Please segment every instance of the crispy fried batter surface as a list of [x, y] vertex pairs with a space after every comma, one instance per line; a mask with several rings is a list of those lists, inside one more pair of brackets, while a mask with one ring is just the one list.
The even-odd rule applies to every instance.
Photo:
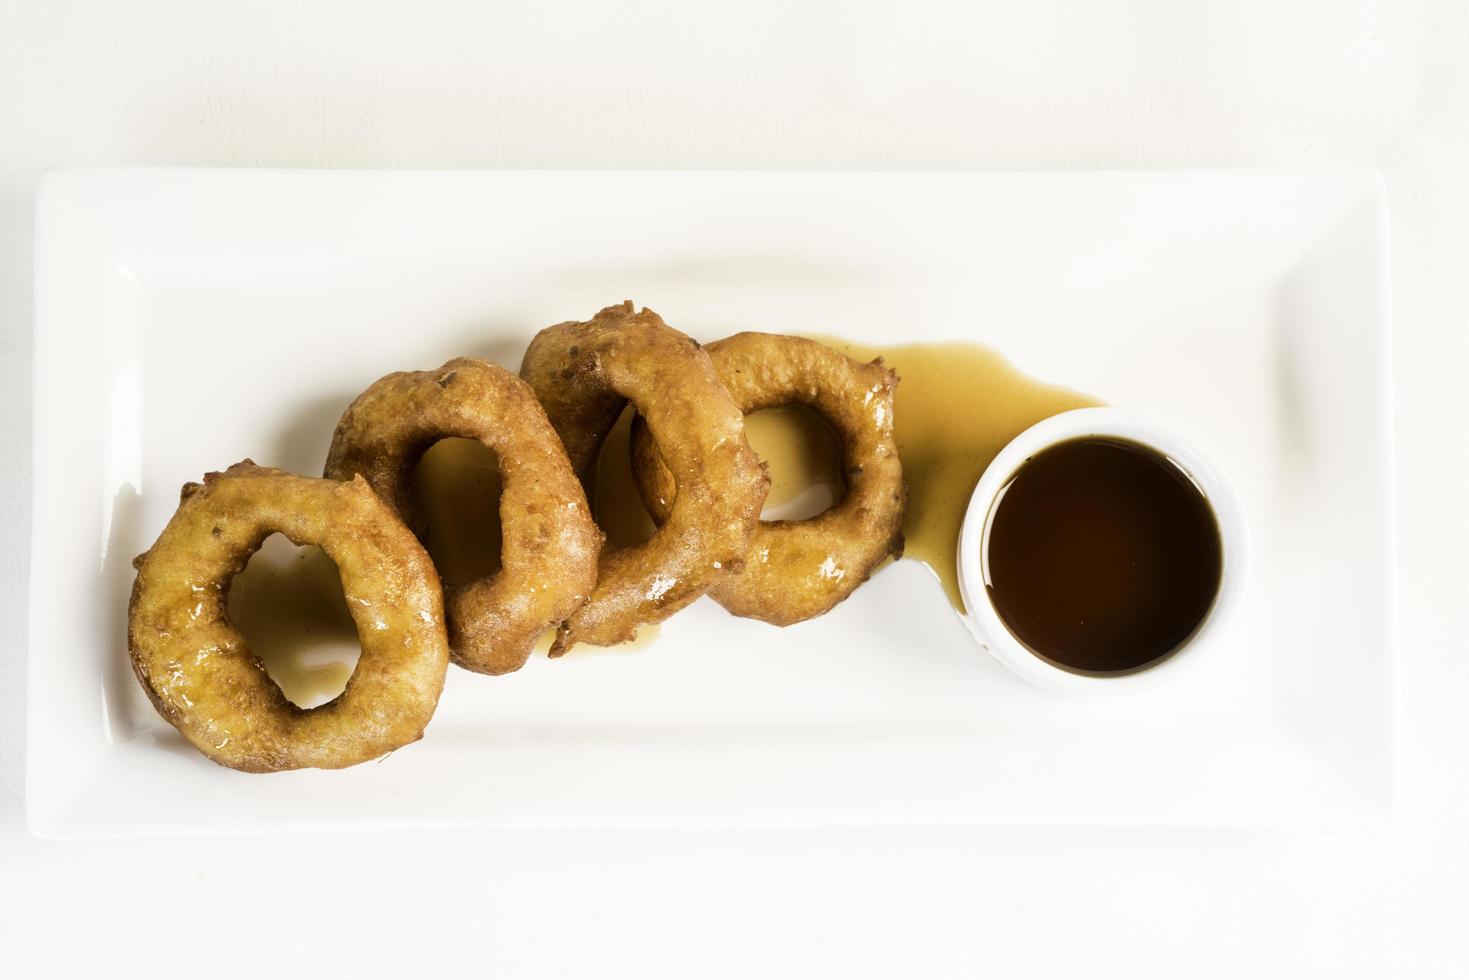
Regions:
[[595, 463], [599, 447], [630, 399], [662, 452], [678, 495], [655, 535], [642, 545], [603, 552], [597, 584], [589, 601], [560, 627], [552, 655], [562, 653], [577, 641], [607, 646], [632, 639], [640, 625], [661, 621], [701, 596], [718, 578], [744, 561], [768, 487], [768, 477], [745, 439], [742, 414], [718, 380], [710, 360], [694, 340], [666, 325], [656, 313], [625, 303], [602, 310], [590, 321], [557, 324], [540, 332], [527, 349], [521, 372], [541, 401], [576, 470], [585, 476]]
[[[440, 585], [427, 553], [363, 480], [340, 482], [301, 477], [245, 461], [183, 488], [180, 506], [151, 549], [133, 562], [138, 571], [129, 607], [129, 646], [134, 670], [157, 710], [203, 753], [222, 765], [253, 773], [305, 768], [340, 768], [373, 759], [420, 738], [442, 691], [448, 659]], [[267, 537], [277, 531], [299, 545], [316, 544], [336, 563], [362, 645], [361, 658], [342, 695], [325, 705], [304, 710], [288, 702], [225, 612], [229, 584]]]
[[503, 483], [499, 507], [502, 537], [502, 567], [492, 576], [454, 588], [447, 599], [452, 657], [457, 664], [479, 672], [501, 675], [524, 665], [539, 635], [560, 624], [585, 602], [597, 580], [597, 560], [603, 539], [558, 437], [528, 384], [512, 373], [487, 361], [458, 357], [434, 371], [392, 373], [376, 382], [351, 404], [337, 426], [325, 468], [327, 478], [347, 480], [358, 473], [422, 539], [428, 531], [412, 497], [413, 472], [425, 452], [441, 439], [455, 436], [477, 440], [496, 454]]
[[[742, 412], [798, 403], [817, 411], [831, 424], [841, 438], [848, 492], [836, 506], [807, 521], [761, 521], [743, 567], [712, 585], [710, 595], [733, 614], [784, 626], [824, 614], [856, 589], [887, 556], [900, 556], [906, 492], [893, 429], [893, 400], [898, 377], [880, 361], [864, 364], [818, 342], [798, 337], [745, 332], [705, 346], [720, 379]], [[661, 457], [664, 442], [650, 437], [649, 427], [635, 421], [632, 440], [633, 468], [645, 506], [660, 525], [678, 505], [681, 492]]]

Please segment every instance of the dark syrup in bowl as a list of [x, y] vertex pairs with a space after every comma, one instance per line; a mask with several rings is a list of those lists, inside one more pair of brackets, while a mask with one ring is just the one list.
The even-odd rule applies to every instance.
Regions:
[[991, 507], [982, 554], [986, 589], [1002, 621], [1020, 642], [1042, 659], [1079, 674], [1102, 676], [1132, 673], [1160, 663], [1183, 646], [1206, 619], [1218, 595], [1223, 573], [1223, 552], [1217, 520], [1203, 492], [1177, 462], [1149, 447], [1117, 437], [1089, 436], [1064, 441], [1034, 454], [1013, 474]]

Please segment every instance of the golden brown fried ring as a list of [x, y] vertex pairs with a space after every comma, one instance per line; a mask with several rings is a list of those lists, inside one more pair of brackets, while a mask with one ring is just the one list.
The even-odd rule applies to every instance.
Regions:
[[[345, 767], [378, 757], [420, 738], [438, 703], [449, 657], [439, 582], [427, 553], [362, 479], [344, 483], [294, 475], [245, 461], [183, 487], [180, 506], [152, 548], [133, 562], [138, 571], [129, 606], [129, 646], [134, 670], [157, 710], [203, 753], [222, 765], [249, 772]], [[298, 545], [317, 544], [336, 563], [361, 642], [361, 657], [342, 694], [326, 705], [304, 710], [288, 701], [225, 613], [230, 582], [272, 532], [280, 532]]]
[[588, 602], [562, 625], [551, 652], [554, 657], [580, 641], [605, 646], [633, 639], [640, 625], [661, 621], [695, 600], [727, 569], [744, 560], [768, 487], [768, 477], [745, 439], [742, 414], [719, 382], [709, 359], [691, 338], [667, 326], [657, 314], [627, 302], [601, 310], [591, 321], [558, 324], [541, 331], [527, 348], [521, 374], [533, 386], [577, 471], [586, 474], [595, 463], [600, 446], [630, 399], [664, 453], [679, 493], [662, 526], [646, 543], [602, 553], [597, 584]]
[[324, 470], [328, 479], [348, 479], [360, 473], [378, 494], [422, 539], [428, 531], [411, 494], [414, 470], [425, 452], [443, 437], [474, 438], [496, 454], [503, 483], [499, 507], [502, 535], [502, 565], [494, 575], [456, 588], [447, 596], [452, 657], [456, 663], [475, 671], [499, 675], [522, 667], [542, 632], [561, 623], [585, 602], [597, 580], [597, 561], [602, 542], [582, 488], [553, 429], [529, 385], [514, 374], [487, 361], [459, 357], [435, 371], [393, 373], [377, 381], [353, 402], [338, 424]]
[[[842, 440], [847, 489], [840, 503], [808, 521], [761, 521], [743, 568], [719, 580], [709, 594], [733, 614], [785, 626], [824, 614], [854, 591], [888, 555], [900, 556], [906, 493], [893, 429], [893, 400], [898, 377], [879, 360], [864, 364], [818, 342], [798, 337], [745, 332], [705, 346], [725, 388], [743, 412], [798, 403], [811, 407], [831, 424]], [[646, 426], [635, 419], [632, 438], [633, 470], [643, 502], [660, 525], [677, 505], [681, 488], [673, 481]]]

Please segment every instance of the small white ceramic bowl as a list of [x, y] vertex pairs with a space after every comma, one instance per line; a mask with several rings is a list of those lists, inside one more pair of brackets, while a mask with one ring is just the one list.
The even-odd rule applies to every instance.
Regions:
[[[1216, 464], [1206, 454], [1165, 427], [1121, 409], [1106, 407], [1071, 410], [1046, 419], [1021, 433], [1002, 450], [985, 470], [972, 495], [959, 538], [957, 567], [968, 626], [983, 648], [1021, 678], [1052, 691], [1117, 694], [1134, 692], [1174, 678], [1196, 666], [1201, 656], [1217, 645], [1223, 630], [1239, 603], [1247, 566], [1247, 536], [1243, 512], [1235, 492]], [[1088, 675], [1067, 670], [1036, 655], [1008, 630], [991, 599], [984, 575], [988, 523], [1000, 493], [1030, 456], [1058, 443], [1091, 436], [1115, 437], [1153, 448], [1179, 465], [1203, 492], [1216, 517], [1222, 545], [1222, 578], [1214, 603], [1193, 635], [1166, 659], [1132, 673], [1113, 675]]]

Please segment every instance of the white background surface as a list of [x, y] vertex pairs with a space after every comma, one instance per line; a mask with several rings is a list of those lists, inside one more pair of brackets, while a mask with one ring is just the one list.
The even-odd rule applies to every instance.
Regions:
[[[1466, 597], [1469, 321], [1465, 236], [1469, 231], [1469, 7], [1443, 3], [1167, 2], [904, 4], [604, 4], [5, 3], [0, 14], [0, 421], [0, 766], [0, 972], [26, 976], [98, 971], [245, 975], [270, 970], [391, 974], [427, 966], [502, 975], [777, 976], [1463, 976], [1469, 813], [1469, 673], [1460, 621]], [[703, 835], [424, 834], [67, 844], [30, 841], [21, 822], [28, 507], [31, 209], [35, 176], [45, 167], [132, 163], [322, 166], [712, 166], [962, 168], [1376, 165], [1386, 175], [1393, 212], [1405, 713], [1405, 817], [1398, 831], [1370, 837], [1139, 831], [910, 831]]]

